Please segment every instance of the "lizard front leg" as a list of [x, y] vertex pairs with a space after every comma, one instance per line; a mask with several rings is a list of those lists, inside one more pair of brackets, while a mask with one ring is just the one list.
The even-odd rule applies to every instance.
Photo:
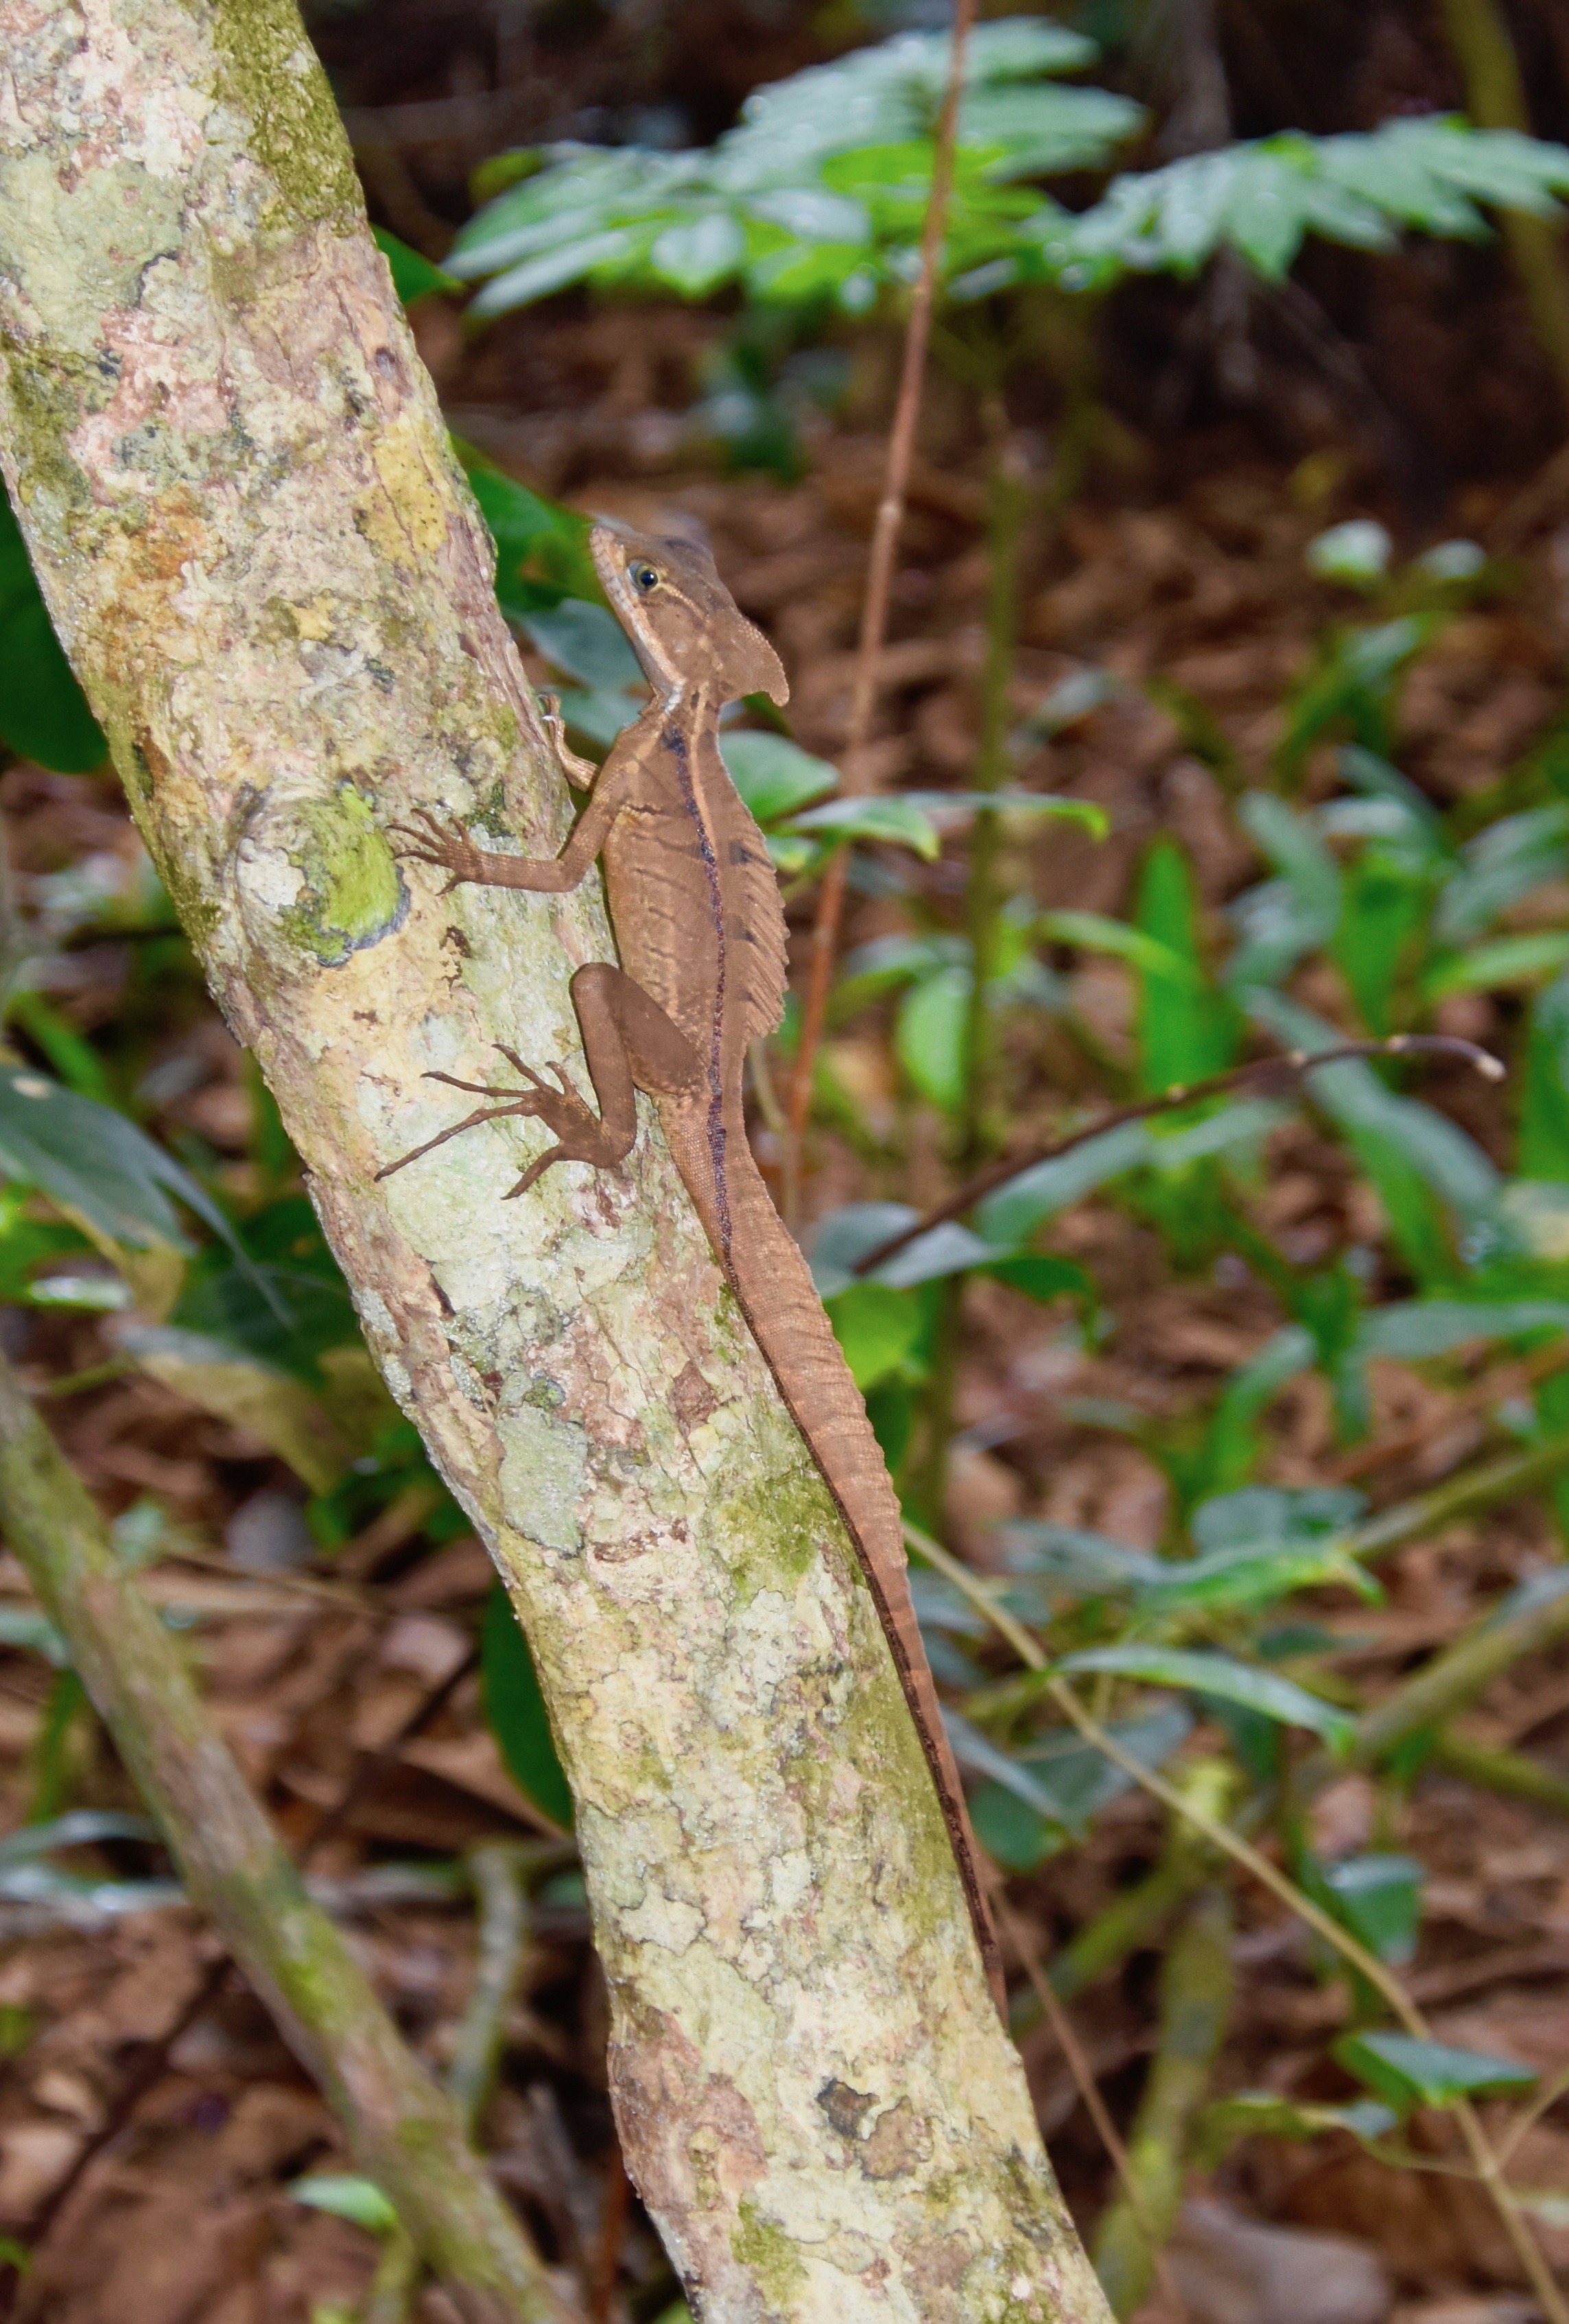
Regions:
[[702, 1083], [702, 1064], [692, 1046], [665, 1012], [634, 981], [609, 964], [595, 963], [577, 971], [569, 988], [599, 1111], [596, 1116], [556, 1062], [548, 1066], [560, 1086], [555, 1089], [511, 1049], [501, 1051], [528, 1084], [521, 1090], [495, 1089], [437, 1072], [427, 1076], [500, 1102], [478, 1110], [376, 1174], [383, 1179], [449, 1139], [487, 1121], [521, 1116], [541, 1119], [558, 1141], [531, 1163], [505, 1197], [520, 1196], [554, 1163], [575, 1159], [600, 1167], [614, 1167], [629, 1153], [636, 1133], [635, 1092], [673, 1096], [691, 1092]]

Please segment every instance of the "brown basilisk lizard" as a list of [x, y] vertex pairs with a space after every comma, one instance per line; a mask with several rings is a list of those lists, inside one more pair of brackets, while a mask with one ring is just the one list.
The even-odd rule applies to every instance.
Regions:
[[599, 1111], [595, 1116], [557, 1063], [553, 1084], [511, 1051], [503, 1051], [526, 1085], [512, 1091], [434, 1075], [491, 1102], [379, 1174], [385, 1176], [478, 1123], [512, 1116], [539, 1117], [558, 1141], [532, 1161], [509, 1192], [516, 1197], [558, 1161], [615, 1167], [633, 1145], [637, 1089], [653, 1096], [668, 1142], [715, 1255], [852, 1536], [931, 1771], [993, 1993], [1004, 2001], [999, 1959], [960, 1784], [911, 1603], [899, 1505], [863, 1406], [798, 1247], [777, 1213], [749, 1148], [742, 1083], [747, 1046], [778, 1025], [786, 987], [786, 924], [775, 877], [761, 833], [725, 769], [716, 740], [721, 706], [753, 691], [784, 703], [789, 686], [774, 649], [739, 611], [706, 550], [600, 524], [590, 536], [595, 566], [653, 690], [649, 706], [617, 739], [601, 770], [567, 752], [553, 712], [548, 724], [565, 774], [589, 798], [560, 856], [540, 860], [487, 852], [427, 808], [392, 832], [401, 853], [447, 872], [446, 892], [464, 881], [539, 893], [571, 890], [601, 857], [621, 967], [597, 962], [577, 970], [569, 987]]

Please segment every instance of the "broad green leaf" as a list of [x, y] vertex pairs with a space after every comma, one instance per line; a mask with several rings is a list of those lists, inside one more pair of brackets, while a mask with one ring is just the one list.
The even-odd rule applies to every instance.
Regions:
[[906, 1371], [915, 1363], [925, 1326], [920, 1306], [910, 1292], [896, 1290], [882, 1283], [860, 1280], [835, 1296], [828, 1306], [829, 1316], [857, 1387], [864, 1393], [892, 1374]]
[[1106, 836], [1111, 824], [1105, 810], [1093, 801], [1003, 786], [994, 790], [946, 791], [914, 789], [899, 793], [945, 831], [972, 820], [978, 813], [993, 812], [1011, 819], [1049, 816], [1075, 824], [1097, 839]]
[[374, 2181], [355, 2174], [309, 2174], [290, 2182], [288, 2191], [297, 2201], [308, 2207], [347, 2220], [377, 2236], [389, 2235], [399, 2226], [397, 2211]]
[[1072, 1152], [1035, 1165], [991, 1194], [978, 1206], [977, 1222], [982, 1235], [991, 1243], [1005, 1247], [1023, 1242], [1043, 1221], [1066, 1209], [1123, 1172], [1142, 1166], [1150, 1159], [1153, 1143], [1147, 1123], [1136, 1121], [1121, 1124], [1075, 1148]]
[[1494, 2094], [1518, 2094], [1533, 2088], [1540, 2079], [1537, 2070], [1514, 2061], [1442, 2044], [1398, 2033], [1358, 2033], [1343, 2035], [1333, 2045], [1335, 2060], [1403, 2116], [1417, 2106], [1447, 2107], [1463, 2098]]
[[1424, 1867], [1416, 1859], [1406, 1855], [1372, 1853], [1353, 1857], [1317, 1868], [1314, 1886], [1322, 1891], [1320, 1900], [1379, 1959], [1396, 1968], [1407, 1964], [1414, 1955], [1421, 1916]]
[[1019, 1519], [1001, 1527], [999, 1539], [1011, 1572], [1038, 1575], [1066, 1595], [1130, 1594], [1160, 1579], [1162, 1562], [1148, 1553], [1094, 1532], [1041, 1520]]
[[40, 1189], [112, 1240], [139, 1250], [159, 1247], [183, 1252], [189, 1250], [170, 1198], [178, 1197], [233, 1249], [238, 1249], [233, 1227], [198, 1182], [125, 1116], [26, 1067], [0, 1065], [0, 1174]]
[[964, 1101], [968, 1026], [974, 982], [967, 968], [944, 967], [916, 983], [901, 1001], [896, 1020], [895, 1047], [900, 1062], [920, 1094], [946, 1113], [955, 1113]]
[[471, 301], [468, 312], [475, 320], [490, 318], [528, 304], [592, 275], [595, 272], [631, 254], [635, 247], [632, 235], [625, 228], [614, 227], [575, 237], [510, 268], [485, 284]]
[[[1099, 1811], [1131, 1788], [1133, 1778], [1071, 1730], [1057, 1730], [1010, 1754], [1001, 1753], [968, 1723], [951, 1717], [947, 1722], [959, 1762], [988, 1776], [968, 1803], [979, 1837], [1011, 1869], [1030, 1870], [1070, 1840], [1083, 1840]], [[1114, 1740], [1146, 1767], [1159, 1768], [1185, 1741], [1192, 1728], [1192, 1716], [1177, 1705], [1138, 1720], [1114, 1722], [1109, 1730]]]
[[831, 799], [794, 817], [792, 830], [811, 834], [825, 833], [837, 841], [871, 840], [908, 846], [924, 861], [935, 861], [940, 852], [940, 839], [929, 818], [917, 807], [898, 794], [877, 796], [848, 796]]
[[588, 546], [589, 521], [578, 512], [543, 497], [495, 467], [477, 448], [455, 437], [452, 443], [497, 547], [497, 595], [509, 621], [567, 596], [596, 603], [601, 590]]
[[69, 667], [49, 618], [9, 498], [0, 487], [0, 743], [43, 766], [65, 773], [85, 773], [103, 763], [107, 745]]
[[1060, 1673], [1102, 1672], [1176, 1687], [1235, 1702], [1287, 1725], [1301, 1726], [1319, 1734], [1336, 1750], [1350, 1748], [1356, 1724], [1347, 1714], [1288, 1681], [1219, 1653], [1131, 1644], [1086, 1650], [1064, 1658], [1057, 1666]]
[[1038, 916], [1037, 929], [1047, 939], [1122, 958], [1148, 976], [1159, 977], [1173, 985], [1198, 985], [1203, 981], [1196, 962], [1184, 957], [1180, 951], [1141, 928], [1095, 912], [1067, 908], [1046, 911]]
[[553, 607], [531, 610], [520, 621], [533, 644], [552, 666], [590, 688], [614, 692], [645, 688], [647, 681], [625, 633], [613, 613], [603, 605], [568, 597]]
[[703, 299], [736, 273], [745, 255], [747, 244], [744, 228], [728, 209], [717, 209], [668, 226], [651, 246], [649, 265], [656, 277], [689, 299]]
[[1431, 881], [1421, 872], [1413, 872], [1399, 855], [1376, 845], [1366, 849], [1344, 876], [1343, 913], [1332, 945], [1333, 958], [1346, 979], [1362, 1022], [1371, 1035], [1384, 1038], [1394, 1029], [1402, 979], [1409, 963], [1421, 948], [1431, 898]]
[[738, 792], [760, 824], [768, 824], [795, 812], [837, 786], [838, 771], [830, 762], [812, 755], [783, 735], [751, 730], [729, 731], [721, 737], [721, 754]]
[[512, 1778], [534, 1805], [563, 1830], [570, 1830], [574, 1821], [573, 1797], [561, 1766], [529, 1646], [503, 1584], [494, 1582], [486, 1605], [481, 1637], [482, 1694], [485, 1716]]
[[[237, 1231], [245, 1259], [239, 1264], [228, 1249], [217, 1245], [201, 1253], [188, 1271], [170, 1322], [180, 1329], [218, 1341], [318, 1390], [324, 1385], [320, 1359], [331, 1350], [362, 1345], [360, 1328], [349, 1292], [307, 1196], [284, 1197], [247, 1218]], [[257, 1296], [258, 1280], [269, 1287], [272, 1302]]]
[[406, 309], [421, 298], [435, 293], [451, 293], [462, 290], [460, 281], [383, 226], [373, 228], [374, 241], [388, 263], [396, 295]]

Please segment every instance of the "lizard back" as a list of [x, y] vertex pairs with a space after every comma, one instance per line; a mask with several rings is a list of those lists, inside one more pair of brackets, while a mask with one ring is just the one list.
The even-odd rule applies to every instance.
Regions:
[[786, 925], [777, 881], [759, 828], [728, 777], [717, 744], [717, 715], [724, 702], [757, 690], [785, 700], [789, 687], [772, 649], [736, 607], [705, 552], [603, 527], [592, 536], [596, 566], [656, 694], [642, 719], [626, 798], [604, 845], [607, 898], [623, 970], [665, 1009], [704, 1060], [706, 1088], [656, 1099], [669, 1147], [715, 1251], [782, 1397], [846, 1525], [923, 1749], [964, 1892], [976, 1942], [1000, 2012], [1006, 2007], [1001, 1961], [963, 1792], [909, 1593], [901, 1515], [880, 1445], [801, 1252], [776, 1211], [746, 1138], [743, 1089], [746, 1046], [778, 1024], [786, 989]]

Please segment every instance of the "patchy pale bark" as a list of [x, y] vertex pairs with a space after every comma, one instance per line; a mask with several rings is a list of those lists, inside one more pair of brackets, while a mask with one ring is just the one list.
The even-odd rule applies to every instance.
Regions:
[[285, 0], [0, 0], [0, 455], [53, 613], [111, 742], [139, 821], [233, 1028], [262, 1061], [386, 1376], [492, 1548], [527, 1625], [575, 1793], [597, 1939], [613, 1993], [612, 2076], [627, 2161], [707, 2319], [1102, 2319], [1105, 2307], [1052, 2183], [1018, 2064], [992, 2008], [931, 1784], [867, 1593], [830, 1503], [720, 1278], [650, 1118], [624, 1172], [557, 1169], [516, 1204], [499, 1199], [544, 1133], [515, 1123], [475, 1132], [377, 1187], [374, 1171], [454, 1119], [454, 1093], [420, 1078], [429, 1067], [484, 1078], [503, 1040], [538, 1062], [575, 1053], [567, 976], [612, 949], [596, 885], [566, 899], [457, 892], [393, 862], [382, 824], [417, 802], [447, 808], [531, 853], [559, 845], [568, 812], [491, 587], [492, 558], [365, 224], [327, 87]]

